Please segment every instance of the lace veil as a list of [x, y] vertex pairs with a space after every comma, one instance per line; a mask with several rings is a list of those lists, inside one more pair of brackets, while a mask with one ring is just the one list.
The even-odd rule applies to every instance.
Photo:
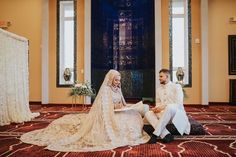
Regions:
[[[135, 145], [147, 142], [149, 140], [149, 136], [144, 132], [142, 130], [143, 125], [143, 121], [139, 113], [136, 111], [131, 110], [126, 112], [121, 112], [115, 113], [114, 110], [112, 91], [110, 87], [115, 76], [120, 75], [119, 71], [110, 70], [106, 75], [89, 113], [85, 115], [83, 114], [72, 114], [66, 115], [60, 118], [55, 120], [47, 127], [43, 129], [33, 131], [26, 133], [21, 136], [21, 140], [26, 143], [35, 144], [41, 146], [47, 146], [46, 149], [57, 151], [70, 152], [80, 152], [108, 150], [116, 148], [122, 146], [131, 145]], [[124, 104], [125, 102], [120, 89], [121, 96]]]
[[[54, 150], [58, 150], [59, 148], [62, 152], [64, 148], [68, 151], [72, 151], [80, 149], [80, 151], [86, 150], [87, 152], [91, 147], [91, 150], [99, 150], [110, 149], [114, 148], [118, 146], [127, 145], [127, 143], [122, 143], [120, 132], [117, 123], [115, 119], [114, 108], [112, 101], [112, 95], [111, 97], [110, 87], [115, 76], [120, 75], [119, 71], [114, 70], [110, 70], [106, 75], [93, 104], [90, 111], [86, 117], [82, 122], [77, 133], [69, 137], [63, 139], [58, 142], [48, 146], [47, 149]], [[72, 146], [71, 143], [75, 143]], [[79, 147], [81, 148], [74, 148]], [[124, 102], [124, 97], [123, 100]]]

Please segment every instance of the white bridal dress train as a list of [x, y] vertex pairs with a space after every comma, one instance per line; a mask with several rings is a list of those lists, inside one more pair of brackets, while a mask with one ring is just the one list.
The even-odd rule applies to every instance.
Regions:
[[116, 112], [114, 110], [114, 106], [124, 100], [122, 95], [121, 90], [114, 92], [110, 85], [110, 81], [114, 74], [111, 69], [107, 74], [95, 100], [89, 113], [87, 114], [72, 114], [66, 115], [60, 118], [55, 120], [46, 127], [46, 128], [29, 132], [22, 135], [20, 139], [24, 142], [41, 146], [47, 146], [46, 149], [57, 151], [70, 152], [100, 151], [105, 150], [113, 149], [121, 146], [132, 145], [136, 145], [140, 144], [145, 143], [149, 140], [149, 136], [143, 130], [143, 121], [141, 116], [139, 112], [135, 110], [128, 110]]

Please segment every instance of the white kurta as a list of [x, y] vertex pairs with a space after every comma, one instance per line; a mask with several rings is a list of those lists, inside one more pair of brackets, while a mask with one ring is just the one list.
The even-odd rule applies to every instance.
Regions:
[[165, 109], [161, 112], [156, 114], [152, 111], [146, 112], [145, 116], [149, 123], [153, 126], [155, 130], [153, 133], [154, 134], [161, 137], [162, 138], [167, 134], [170, 132], [166, 129], [166, 125], [169, 123], [173, 123], [180, 134], [183, 135], [184, 133], [189, 134], [190, 132], [190, 124], [183, 105], [183, 93], [182, 88], [179, 84], [171, 83], [173, 82], [169, 82], [165, 85], [161, 85], [157, 90], [157, 98], [156, 107], [163, 105], [163, 104], [166, 105]]

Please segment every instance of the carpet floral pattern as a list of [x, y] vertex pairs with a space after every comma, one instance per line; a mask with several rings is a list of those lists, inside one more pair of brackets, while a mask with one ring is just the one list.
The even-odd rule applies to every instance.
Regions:
[[18, 139], [23, 133], [38, 129], [44, 128], [52, 121], [64, 115], [72, 113], [79, 114], [88, 112], [89, 108], [83, 110], [79, 107], [70, 108], [72, 107], [43, 107], [32, 104], [31, 109], [34, 111], [40, 112], [40, 116], [29, 122], [8, 125], [0, 127], [0, 157], [24, 157], [28, 156], [37, 157], [105, 157], [143, 157], [147, 156], [154, 157], [158, 156], [161, 157], [232, 157], [236, 156], [236, 106], [231, 106], [223, 105], [225, 106], [216, 105], [207, 107], [191, 106], [185, 106], [188, 116], [196, 120], [202, 124], [208, 135], [175, 136], [175, 141], [168, 144], [164, 144], [159, 141], [155, 144], [144, 144], [136, 146], [127, 146], [107, 151], [95, 152], [81, 152], [76, 153], [68, 152], [67, 153], [63, 152], [50, 151], [38, 146], [23, 143]]

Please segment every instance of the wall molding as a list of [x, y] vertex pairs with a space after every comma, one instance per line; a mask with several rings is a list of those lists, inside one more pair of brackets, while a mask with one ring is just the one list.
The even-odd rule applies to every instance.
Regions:
[[49, 54], [48, 56], [49, 48], [49, 0], [43, 0], [42, 5], [42, 38], [41, 43], [42, 41], [41, 47], [41, 51], [42, 55], [41, 59], [42, 67], [42, 74], [41, 79], [42, 77], [41, 86], [41, 100], [43, 104], [48, 104], [49, 102]]
[[[85, 42], [84, 49], [84, 80], [90, 82], [91, 84], [91, 0], [85, 0], [85, 18], [84, 18], [85, 20], [84, 25], [85, 23], [84, 30], [84, 44]], [[91, 98], [89, 97], [85, 97], [85, 104], [90, 104], [91, 102]]]
[[229, 102], [209, 102], [209, 105], [229, 105]]
[[202, 65], [202, 85], [201, 84], [202, 90], [201, 89], [202, 94], [202, 98], [201, 103], [205, 105], [208, 105], [209, 103], [209, 89], [208, 66], [208, 30], [208, 0], [201, 0], [201, 41]]
[[163, 69], [162, 68], [162, 20], [161, 9], [162, 11], [161, 4], [161, 0], [155, 0], [155, 85], [156, 89], [155, 94], [156, 92], [156, 96], [155, 100], [157, 97], [157, 90], [160, 85], [159, 80], [159, 70]]

